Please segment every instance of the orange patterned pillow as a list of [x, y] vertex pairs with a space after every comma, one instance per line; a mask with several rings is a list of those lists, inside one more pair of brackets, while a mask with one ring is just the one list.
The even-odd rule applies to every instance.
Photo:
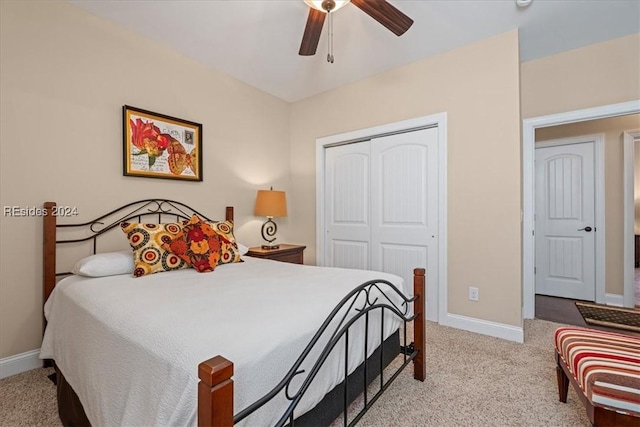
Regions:
[[[206, 221], [194, 214], [189, 222], [192, 221], [199, 221], [206, 222], [220, 237], [221, 245], [220, 258], [218, 265], [240, 262], [242, 262], [241, 255], [237, 242], [233, 233], [233, 223], [230, 221]], [[188, 221], [183, 221], [183, 225], [187, 225]]]
[[120, 224], [123, 231], [127, 236], [129, 243], [133, 250], [134, 260], [134, 266], [133, 275], [136, 277], [161, 272], [187, 268], [189, 265], [179, 257], [163, 248], [163, 244], [171, 242], [175, 236], [181, 232], [183, 226], [179, 223], [151, 224], [132, 223], [124, 222]]
[[175, 236], [171, 242], [164, 243], [162, 247], [178, 256], [198, 272], [209, 272], [213, 271], [220, 261], [221, 239], [219, 234], [205, 221], [195, 215], [187, 223], [183, 225], [182, 231]]
[[218, 265], [231, 263], [242, 262], [241, 256], [233, 231], [233, 223], [229, 221], [212, 221], [207, 223], [212, 227], [215, 232], [219, 234], [221, 242], [220, 260]]

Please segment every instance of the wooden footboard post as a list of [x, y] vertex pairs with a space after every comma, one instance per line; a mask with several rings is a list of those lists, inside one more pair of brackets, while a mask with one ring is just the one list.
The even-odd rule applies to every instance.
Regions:
[[198, 426], [203, 427], [229, 427], [233, 426], [234, 409], [233, 402], [233, 381], [231, 378], [233, 375], [233, 363], [221, 356], [216, 356], [199, 364], [198, 368], [200, 381], [198, 385]]
[[416, 318], [414, 321], [414, 348], [418, 352], [414, 362], [414, 378], [420, 381], [424, 381], [426, 377], [425, 350], [425, 328], [426, 324], [425, 319], [426, 318], [425, 311], [425, 269], [417, 267], [414, 271], [414, 296], [418, 296], [414, 304], [414, 311]]

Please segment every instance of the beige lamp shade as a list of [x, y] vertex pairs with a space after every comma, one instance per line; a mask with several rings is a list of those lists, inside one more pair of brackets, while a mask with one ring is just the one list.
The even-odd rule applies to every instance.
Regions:
[[286, 199], [286, 194], [284, 191], [264, 190], [258, 190], [256, 201], [254, 214], [257, 216], [276, 217], [283, 217], [287, 216]]

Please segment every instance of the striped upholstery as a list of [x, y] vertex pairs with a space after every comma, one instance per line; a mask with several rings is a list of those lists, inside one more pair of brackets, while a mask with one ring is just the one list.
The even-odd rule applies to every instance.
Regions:
[[561, 327], [555, 331], [555, 344], [559, 357], [569, 369], [581, 388], [584, 394], [594, 406], [599, 406], [634, 416], [640, 416], [640, 337], [631, 336], [576, 327]]

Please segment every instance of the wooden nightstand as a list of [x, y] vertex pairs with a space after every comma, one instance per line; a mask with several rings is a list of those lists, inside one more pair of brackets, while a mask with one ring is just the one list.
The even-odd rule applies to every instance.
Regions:
[[251, 247], [246, 255], [261, 258], [297, 264], [303, 264], [303, 252], [306, 246], [286, 244], [280, 244], [278, 249], [264, 249], [260, 247]]

